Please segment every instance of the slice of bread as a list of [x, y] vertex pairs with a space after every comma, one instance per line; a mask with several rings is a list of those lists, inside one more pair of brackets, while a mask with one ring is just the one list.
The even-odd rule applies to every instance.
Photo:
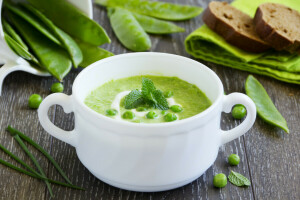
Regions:
[[255, 29], [259, 36], [277, 50], [286, 50], [293, 53], [294, 52], [300, 51], [300, 13], [297, 11], [285, 6], [280, 4], [270, 3], [264, 3], [259, 6], [257, 10], [255, 15], [254, 20]]
[[253, 20], [251, 17], [230, 5], [225, 2], [220, 2], [212, 1], [208, 6], [203, 15], [203, 20], [208, 27], [223, 37], [227, 42], [244, 50], [249, 52], [260, 53], [265, 51], [271, 47], [256, 34], [254, 27]]

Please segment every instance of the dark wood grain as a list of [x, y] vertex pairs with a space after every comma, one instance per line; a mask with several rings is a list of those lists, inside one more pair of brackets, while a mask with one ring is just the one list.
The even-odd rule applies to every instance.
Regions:
[[[3, 94], [0, 98], [0, 107], [1, 111], [0, 122], [0, 140], [2, 144], [24, 159], [28, 163], [32, 164], [5, 129], [8, 124], [12, 124], [31, 137], [52, 154], [74, 184], [86, 188], [86, 191], [77, 191], [53, 185], [55, 199], [82, 199], [86, 200], [103, 199], [127, 199], [157, 199], [161, 200], [172, 199], [257, 199], [299, 199], [300, 193], [299, 187], [300, 183], [300, 158], [299, 154], [300, 130], [300, 107], [299, 103], [300, 97], [299, 86], [283, 83], [267, 77], [256, 76], [264, 86], [279, 110], [287, 120], [291, 131], [289, 135], [264, 123], [259, 118], [252, 129], [243, 136], [221, 147], [216, 162], [200, 177], [195, 181], [183, 187], [169, 191], [154, 193], [140, 193], [122, 190], [108, 185], [94, 177], [79, 161], [74, 148], [48, 135], [39, 124], [36, 111], [27, 108], [27, 100], [30, 94], [38, 93], [45, 97], [49, 94], [49, 88], [55, 80], [51, 78], [43, 78], [23, 73], [14, 73], [7, 78], [4, 84]], [[0, 199], [51, 199], [43, 182], [15, 172], [0, 165]], [[194, 19], [176, 23], [185, 28], [187, 32], [163, 36], [151, 36], [152, 42], [151, 51], [170, 53], [190, 57], [185, 51], [183, 42], [187, 35], [203, 24], [200, 15]], [[216, 72], [222, 81], [227, 94], [233, 92], [244, 92], [244, 83], [249, 73], [228, 68], [199, 60]], [[217, 173], [223, 173], [228, 174], [232, 170], [242, 173], [251, 180], [252, 185], [247, 188], [239, 188], [229, 183], [224, 189], [215, 189], [212, 184], [213, 176]], [[102, 46], [116, 54], [129, 53], [117, 40], [110, 26], [105, 9], [99, 6], [94, 6], [94, 19], [104, 27], [112, 40], [111, 44]], [[66, 130], [72, 130], [74, 126], [74, 118], [73, 114], [66, 115], [59, 105], [50, 109], [50, 116], [56, 125]], [[37, 152], [30, 148], [38, 158], [50, 178], [63, 180], [50, 163]], [[72, 94], [71, 88], [74, 80], [81, 70], [76, 68], [64, 79], [65, 93]], [[233, 120], [230, 114], [223, 114], [221, 125], [225, 131], [238, 125], [240, 121]], [[232, 153], [236, 153], [242, 158], [238, 167], [232, 167], [227, 164], [227, 157]], [[183, 3], [205, 7], [210, 0], [174, 0], [169, 2]], [[1, 152], [0, 157], [15, 163]]]

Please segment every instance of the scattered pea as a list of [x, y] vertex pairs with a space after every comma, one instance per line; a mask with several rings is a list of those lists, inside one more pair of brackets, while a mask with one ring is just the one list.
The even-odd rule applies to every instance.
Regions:
[[42, 97], [41, 96], [37, 94], [34, 94], [30, 96], [28, 102], [29, 107], [35, 109], [37, 109], [38, 108], [42, 101]]
[[135, 109], [137, 110], [135, 111], [142, 112], [147, 110], [147, 108], [145, 107], [139, 107]]
[[130, 111], [127, 111], [123, 113], [122, 117], [125, 119], [134, 119], [135, 118], [135, 114], [134, 113]]
[[164, 94], [165, 99], [166, 98], [169, 98], [173, 96], [174, 95], [172, 91], [166, 91]]
[[177, 112], [178, 113], [183, 111], [183, 108], [181, 106], [177, 105], [174, 105], [169, 108], [174, 112]]
[[243, 105], [239, 104], [237, 105], [235, 105], [232, 111], [232, 114], [233, 118], [237, 119], [241, 119], [245, 117], [247, 113], [247, 111], [245, 107]]
[[231, 154], [228, 158], [228, 162], [229, 164], [234, 166], [238, 165], [240, 161], [240, 157], [236, 154]]
[[149, 119], [154, 119], [158, 117], [157, 113], [153, 111], [151, 111], [147, 113], [146, 117]]
[[215, 175], [213, 179], [213, 184], [215, 187], [222, 188], [226, 186], [227, 184], [227, 178], [225, 174], [221, 173], [216, 175]]
[[166, 114], [167, 111], [166, 110], [162, 110], [161, 113], [162, 115]]
[[106, 109], [106, 114], [110, 116], [114, 116], [119, 112], [117, 110], [113, 109], [108, 109], [107, 111]]
[[59, 93], [63, 92], [64, 88], [64, 86], [60, 83], [53, 83], [51, 87], [51, 92], [55, 93]]
[[177, 120], [177, 118], [176, 114], [172, 113], [169, 113], [165, 115], [165, 121], [167, 122], [171, 122]]

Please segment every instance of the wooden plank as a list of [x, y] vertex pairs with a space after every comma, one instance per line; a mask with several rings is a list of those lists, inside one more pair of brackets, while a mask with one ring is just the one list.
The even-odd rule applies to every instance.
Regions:
[[[217, 189], [213, 187], [212, 182], [214, 174], [219, 173], [223, 173], [228, 174], [231, 169], [239, 172], [249, 177], [249, 172], [245, 156], [244, 144], [243, 137], [219, 148], [220, 152], [216, 162], [204, 175], [192, 183], [178, 189], [164, 192], [154, 193], [139, 193], [122, 190], [108, 185], [98, 180], [84, 168], [77, 158], [74, 148], [60, 141], [53, 139], [53, 141], [51, 153], [55, 158], [63, 167], [74, 183], [87, 189], [86, 191], [75, 191], [55, 186], [54, 190], [57, 199], [148, 199], [227, 199], [232, 197], [236, 197], [242, 199], [254, 199], [251, 186], [247, 189], [241, 188], [237, 188], [229, 183], [227, 187], [223, 189]], [[183, 22], [178, 22], [179, 25], [185, 27], [187, 31], [183, 33], [164, 36], [151, 36], [152, 42], [152, 46], [151, 51], [160, 52], [166, 52], [181, 55], [188, 56], [184, 49], [183, 41], [188, 34], [202, 24], [201, 17], [198, 17], [192, 20]], [[110, 45], [105, 45], [107, 49], [117, 54], [128, 52], [118, 41], [111, 29], [109, 22], [104, 9], [98, 6], [94, 7], [94, 17], [107, 31], [112, 41]], [[71, 130], [74, 125], [73, 122], [74, 119], [72, 115], [65, 115], [61, 108], [57, 108], [55, 119], [55, 123], [60, 127], [66, 130]], [[239, 77], [240, 72], [229, 69], [225, 70], [226, 72], [221, 68], [209, 65], [221, 78], [225, 85], [225, 88], [230, 88], [230, 82], [226, 79], [234, 73], [235, 77]], [[230, 167], [227, 163], [226, 159], [231, 153], [235, 153], [239, 154], [241, 158], [241, 164], [237, 167]], [[68, 76], [64, 84], [66, 87], [66, 93], [71, 95], [71, 86], [73, 81], [78, 73], [78, 71], [73, 71]], [[225, 129], [229, 129], [237, 125], [237, 122], [232, 120], [230, 115], [224, 115], [222, 127]], [[49, 169], [50, 177], [56, 178], [60, 178], [54, 169]], [[205, 6], [207, 3], [203, 1], [200, 4], [195, 1], [187, 1], [191, 4]], [[227, 89], [227, 92], [236, 91]], [[177, 0], [176, 3], [183, 3]]]
[[[20, 157], [27, 163], [32, 166], [34, 165], [29, 158], [28, 158], [20, 147], [5, 129], [9, 125], [11, 125], [22, 131], [36, 141], [47, 150], [50, 150], [50, 138], [48, 134], [47, 136], [39, 124], [36, 110], [29, 109], [27, 105], [29, 96], [34, 93], [39, 93], [42, 97], [46, 97], [49, 93], [49, 87], [54, 78], [45, 78], [34, 76], [26, 73], [18, 72], [8, 76], [4, 82], [2, 97], [0, 97], [0, 108], [1, 112], [0, 119], [0, 140], [2, 145]], [[34, 179], [10, 169], [0, 164], [0, 199], [6, 200], [9, 199], [26, 199], [39, 200], [45, 198], [45, 184], [41, 181]], [[35, 155], [43, 168], [47, 171], [48, 165], [48, 161], [42, 156], [36, 150], [29, 146], [30, 151]], [[15, 164], [15, 162], [1, 151], [0, 152], [0, 158]], [[53, 119], [54, 113], [54, 108], [49, 111]]]

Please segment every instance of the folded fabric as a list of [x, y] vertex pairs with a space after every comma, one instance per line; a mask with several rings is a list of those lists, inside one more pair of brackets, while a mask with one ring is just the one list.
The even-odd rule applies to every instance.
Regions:
[[[255, 73], [272, 77], [285, 82], [300, 84], [300, 56], [296, 54], [292, 54], [285, 52], [278, 52], [274, 50], [259, 54], [256, 54], [244, 51], [228, 43], [220, 36], [204, 25], [190, 34], [186, 39], [185, 42], [186, 51], [196, 58], [219, 64], [221, 65]], [[268, 2], [280, 3], [297, 10], [300, 12], [300, 3], [295, 0], [236, 0], [231, 5], [248, 14], [253, 17], [258, 6], [263, 3]]]

